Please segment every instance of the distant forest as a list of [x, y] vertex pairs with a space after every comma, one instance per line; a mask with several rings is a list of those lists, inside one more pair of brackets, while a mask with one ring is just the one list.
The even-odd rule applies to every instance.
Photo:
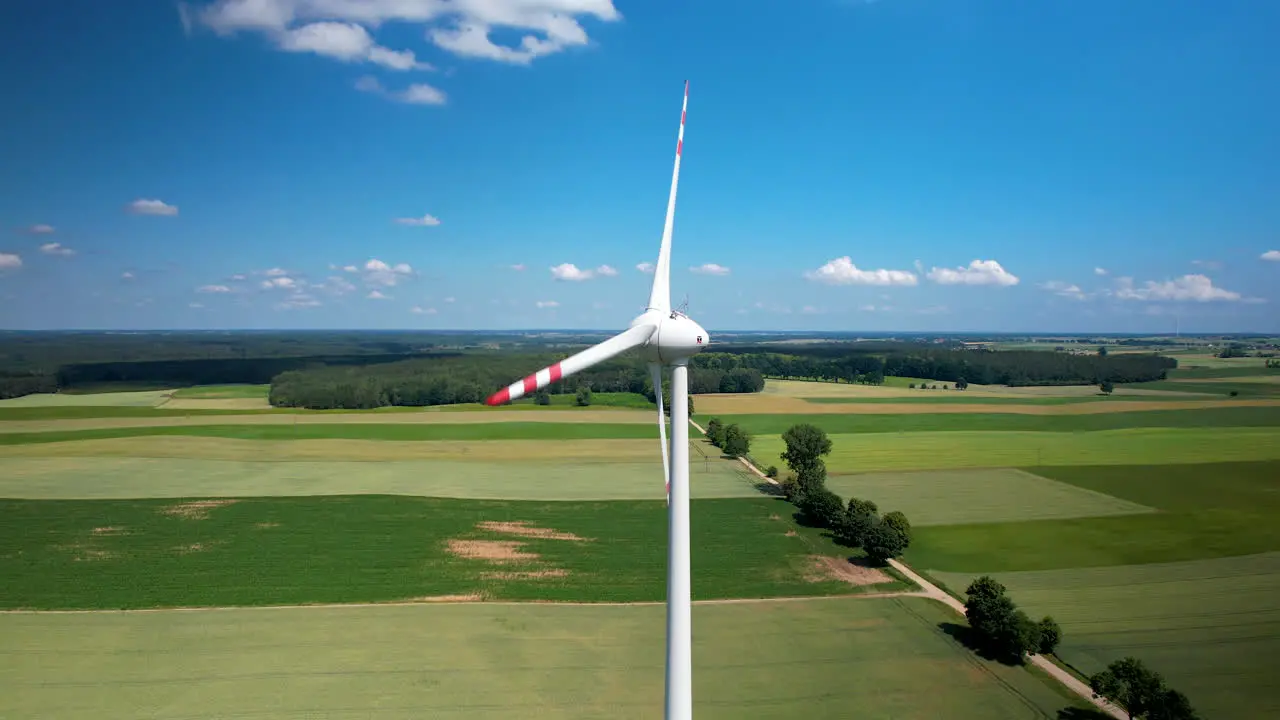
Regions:
[[[272, 405], [310, 408], [364, 408], [391, 405], [435, 405], [474, 401], [603, 337], [600, 333], [514, 333], [472, 334], [345, 332], [228, 332], [213, 333], [0, 333], [0, 398], [89, 387], [136, 386], [172, 387], [229, 383], [271, 384]], [[879, 384], [886, 375], [978, 384], [1051, 385], [1140, 382], [1163, 379], [1177, 360], [1152, 354], [1077, 355], [1059, 352], [966, 350], [949, 343], [884, 341], [778, 344], [758, 342], [718, 345], [715, 352], [699, 354], [691, 361], [690, 380], [692, 392], [759, 392], [766, 377], [815, 379]], [[552, 393], [573, 393], [583, 385], [602, 392], [637, 392], [653, 398], [649, 374], [642, 360], [627, 354], [550, 387]]]

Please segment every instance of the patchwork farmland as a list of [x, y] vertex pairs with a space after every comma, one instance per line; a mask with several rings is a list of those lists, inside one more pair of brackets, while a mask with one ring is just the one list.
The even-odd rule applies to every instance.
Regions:
[[[0, 402], [0, 574], [0, 653], [5, 670], [0, 715], [27, 718], [95, 713], [103, 717], [243, 715], [358, 717], [376, 705], [387, 717], [650, 716], [661, 691], [666, 516], [652, 405], [625, 392], [588, 408], [568, 404], [334, 411], [271, 408], [264, 385], [21, 397]], [[798, 423], [817, 424], [832, 438], [828, 486], [844, 498], [862, 497], [907, 514], [916, 530], [904, 562], [955, 594], [980, 574], [994, 574], [1029, 613], [1057, 617], [1065, 633], [1055, 661], [1084, 677], [1123, 655], [1141, 656], [1184, 691], [1207, 718], [1269, 717], [1280, 710], [1273, 685], [1279, 549], [1280, 397], [1163, 389], [1179, 383], [1271, 386], [1265, 370], [1229, 367], [1097, 395], [1096, 389], [972, 387], [965, 391], [773, 380], [758, 395], [696, 395], [696, 422], [737, 423], [753, 435], [750, 456], [759, 467], [783, 466], [781, 432]], [[844, 717], [854, 703], [865, 717], [1059, 717], [1088, 717], [1090, 703], [1034, 670], [978, 657], [947, 630], [964, 621], [893, 570], [847, 562], [850, 552], [798, 519], [769, 483], [695, 434], [691, 443], [695, 621], [695, 690], [699, 717]], [[167, 657], [164, 664], [119, 664], [123, 655]]]

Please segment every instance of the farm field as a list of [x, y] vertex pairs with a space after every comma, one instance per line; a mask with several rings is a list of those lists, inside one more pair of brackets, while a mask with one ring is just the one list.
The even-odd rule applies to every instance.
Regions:
[[[0, 656], [6, 670], [0, 708], [3, 717], [187, 717], [366, 718], [373, 707], [384, 718], [465, 717], [649, 718], [660, 712], [663, 690], [662, 605], [594, 606], [418, 604], [402, 606], [75, 614], [0, 614]], [[796, 718], [846, 718], [854, 705], [860, 718], [1050, 718], [1070, 702], [1028, 672], [982, 661], [937, 629], [953, 617], [934, 602], [919, 598], [803, 601], [694, 606], [694, 708], [699, 718]], [[164, 662], [120, 662], [119, 658], [165, 658]]]

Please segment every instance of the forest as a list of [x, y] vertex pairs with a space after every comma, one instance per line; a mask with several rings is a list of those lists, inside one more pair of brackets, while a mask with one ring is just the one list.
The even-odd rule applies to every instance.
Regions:
[[[0, 398], [84, 388], [139, 386], [170, 387], [230, 383], [271, 384], [272, 404], [297, 407], [342, 408], [445, 404], [474, 401], [603, 337], [601, 333], [508, 333], [250, 332], [227, 331], [196, 333], [0, 333]], [[774, 344], [761, 341], [723, 344], [692, 359], [690, 377], [692, 392], [757, 392], [763, 387], [763, 377], [811, 379], [879, 384], [888, 375], [977, 384], [1050, 385], [1142, 382], [1163, 379], [1177, 360], [1153, 354], [1073, 354], [1062, 352], [969, 350], [946, 343], [877, 341]], [[558, 383], [552, 393], [571, 393], [586, 385], [597, 391], [652, 392], [646, 365], [630, 354]]]

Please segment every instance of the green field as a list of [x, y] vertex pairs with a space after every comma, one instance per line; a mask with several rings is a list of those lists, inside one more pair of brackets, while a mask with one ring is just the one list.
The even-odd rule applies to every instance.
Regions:
[[875, 501], [882, 512], [897, 510], [904, 512], [915, 526], [948, 525], [1040, 519], [1122, 515], [1153, 512], [1149, 507], [1012, 468], [893, 473], [869, 473], [833, 476], [828, 480], [828, 487], [843, 498], [858, 497]]
[[[177, 458], [107, 457], [0, 457], [0, 497], [35, 499], [98, 499], [345, 495], [352, 494], [387, 494], [457, 498], [527, 500], [662, 500], [665, 495], [660, 457], [645, 462], [545, 460], [476, 460], [272, 461], [266, 448], [257, 460], [220, 460]], [[717, 460], [693, 463], [690, 474], [692, 498], [759, 497], [755, 479], [739, 464]]]
[[268, 397], [270, 390], [270, 384], [228, 384], [226, 385], [208, 385], [183, 388], [174, 391], [172, 395], [174, 398], [195, 399], [264, 399]]
[[[1016, 431], [1069, 432], [1150, 428], [1280, 427], [1280, 405], [1268, 406], [1214, 407], [1210, 408], [1056, 415], [1050, 414], [1039, 415], [992, 412], [980, 412], [957, 414], [752, 414], [716, 416], [725, 424], [735, 423], [754, 435], [779, 435], [795, 424], [804, 423], [814, 424], [830, 434], [863, 433], [910, 433], [960, 431]], [[694, 418], [703, 428], [712, 416], [699, 414]]]
[[[1196, 707], [1208, 718], [1263, 718], [1280, 716], [1280, 687], [1275, 682], [1280, 666], [1280, 552], [1257, 555], [1177, 563], [996, 574], [1019, 604], [1035, 617], [1050, 613], [1062, 626], [1065, 639], [1057, 655], [1084, 674], [1096, 673], [1117, 657], [1136, 653], [1192, 699]], [[934, 573], [952, 588], [965, 588], [973, 574]]]
[[1130, 393], [1065, 396], [1007, 395], [1003, 396], [966, 394], [961, 392], [935, 393], [931, 391], [909, 396], [810, 397], [802, 399], [815, 404], [925, 404], [988, 405], [1069, 405], [1099, 402], [1176, 402], [1184, 402], [1197, 399], [1196, 396], [1181, 393], [1143, 394]]
[[[973, 432], [967, 431], [898, 433], [832, 434], [833, 451], [825, 460], [832, 474], [898, 470], [1033, 466], [1037, 465], [1166, 464], [1280, 459], [1280, 427], [1243, 427], [1232, 429], [1152, 428], [1091, 432]], [[779, 436], [757, 436], [752, 447], [752, 455], [765, 465], [784, 466], [779, 454], [786, 448]]]
[[[5, 671], [0, 716], [125, 718], [264, 717], [293, 719], [418, 718], [651, 718], [661, 714], [663, 691], [663, 606], [421, 605], [404, 606], [47, 615], [0, 614], [0, 655]], [[694, 703], [698, 718], [849, 718], [853, 707], [858, 718], [936, 719], [1051, 718], [1070, 701], [1027, 671], [981, 661], [937, 629], [954, 617], [931, 600], [907, 599], [841, 599], [694, 607]]]
[[[489, 599], [577, 601], [657, 601], [665, 598], [666, 508], [664, 501], [617, 501], [602, 503], [481, 501], [393, 496], [340, 496], [296, 498], [245, 498], [234, 502], [173, 500], [2, 500], [0, 506], [7, 530], [0, 538], [0, 608], [132, 608], [404, 601], [420, 597], [476, 594]], [[847, 556], [832, 544], [815, 547], [811, 538], [798, 536], [782, 500], [760, 498], [698, 501], [692, 505], [693, 591], [695, 599], [821, 595], [900, 587], [896, 580], [885, 586], [855, 586], [833, 579], [811, 578], [810, 554]], [[522, 522], [582, 539], [522, 537], [479, 527], [482, 522]], [[493, 553], [492, 560], [457, 556], [446, 545], [455, 541], [477, 544], [477, 552]], [[492, 544], [504, 541], [522, 542], [517, 556]]]
[[81, 394], [77, 393], [36, 394], [0, 400], [0, 409], [34, 407], [91, 406], [151, 407], [167, 399], [172, 390], [140, 390], [139, 391], [105, 392]]
[[1155, 508], [1161, 512], [1126, 516], [923, 527], [916, 533], [906, 558], [912, 565], [929, 571], [982, 572], [1059, 569], [1181, 561], [1256, 554], [1280, 549], [1280, 493], [1276, 493], [1276, 478], [1280, 478], [1280, 462], [1261, 462], [1139, 466], [1036, 467], [1033, 472], [1061, 482]]

